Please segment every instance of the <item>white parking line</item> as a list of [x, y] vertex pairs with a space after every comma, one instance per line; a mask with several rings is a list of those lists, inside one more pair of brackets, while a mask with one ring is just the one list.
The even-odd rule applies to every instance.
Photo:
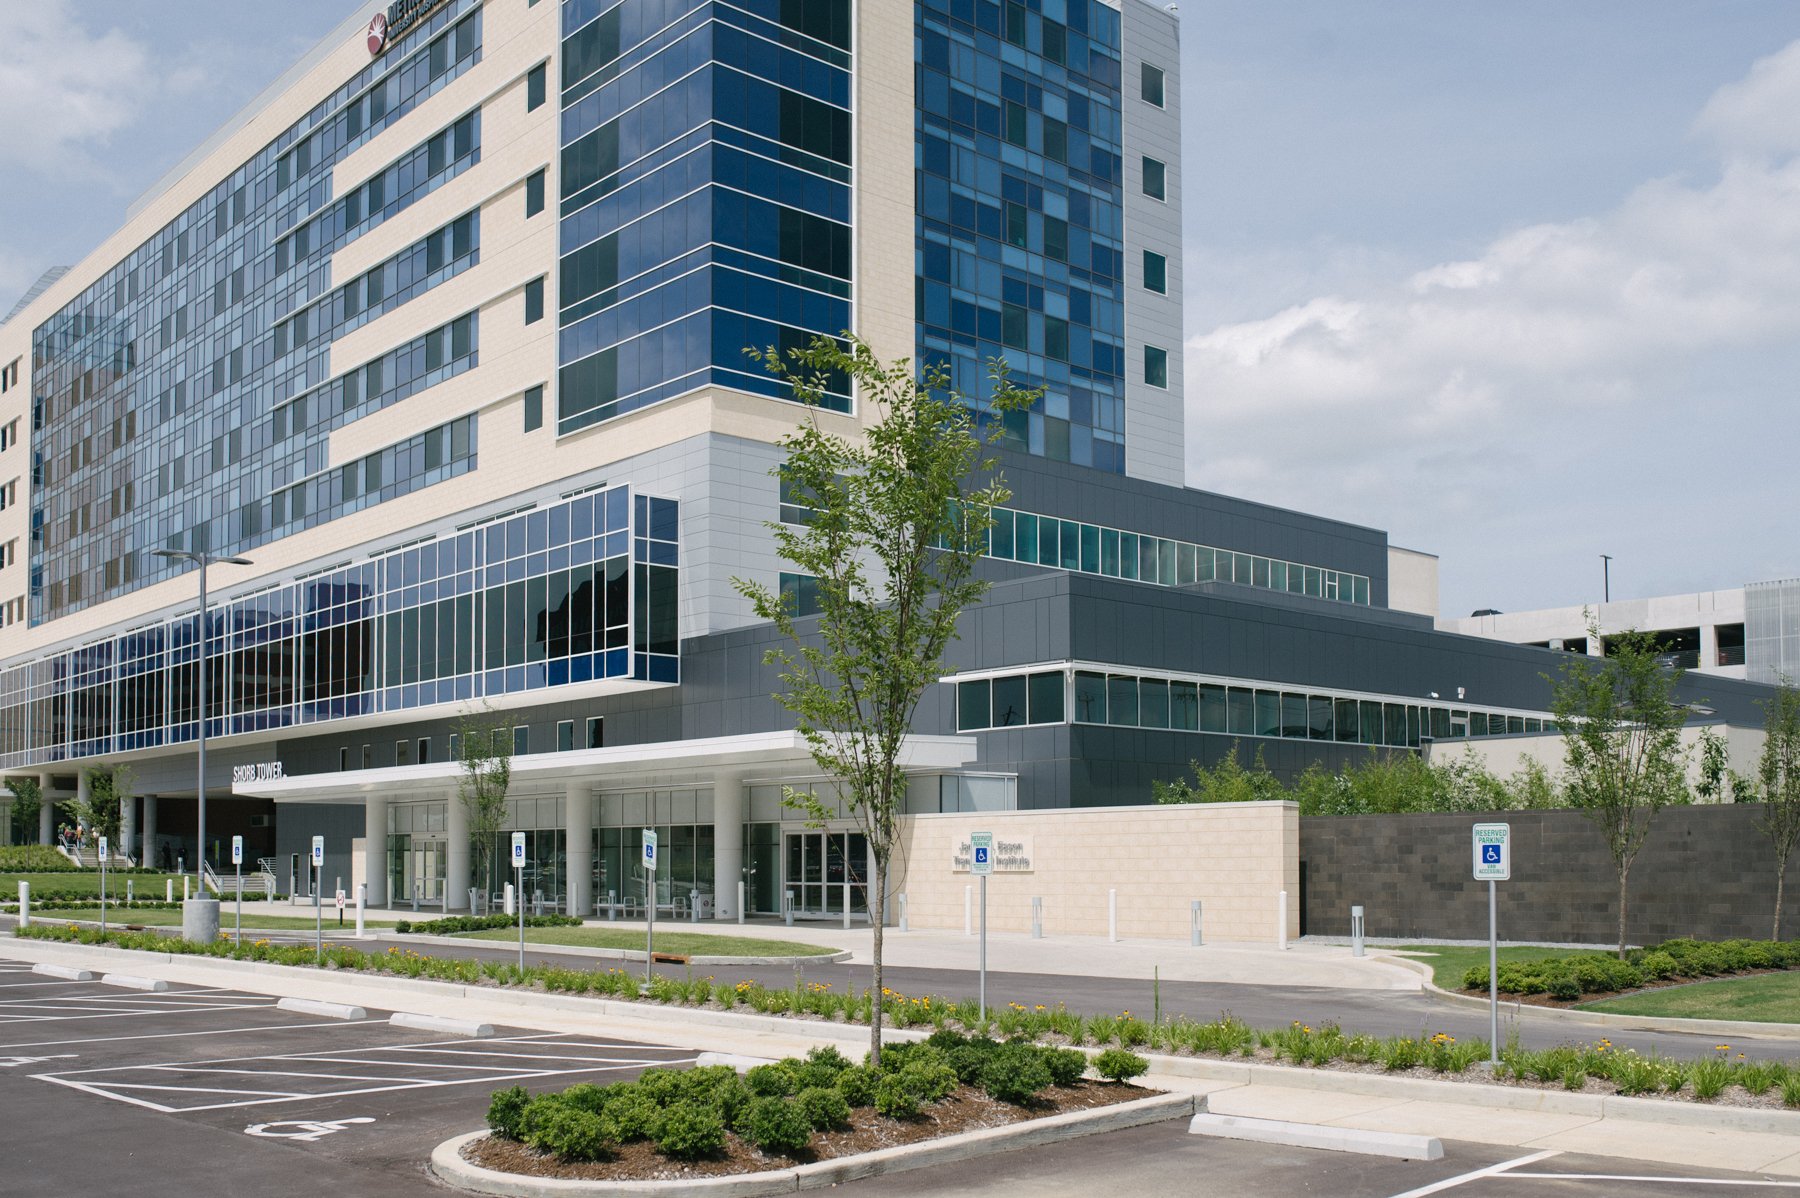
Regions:
[[1735, 1187], [1800, 1189], [1800, 1181], [1750, 1180], [1723, 1178], [1702, 1178], [1637, 1175], [1564, 1173], [1531, 1173], [1509, 1172], [1506, 1176], [1510, 1179], [1561, 1181], [1598, 1181], [1691, 1186], [1731, 1186]]
[[1511, 1176], [1510, 1170], [1537, 1162], [1560, 1154], [1558, 1150], [1545, 1150], [1536, 1153], [1493, 1165], [1398, 1194], [1393, 1198], [1420, 1198], [1452, 1189], [1486, 1178], [1501, 1175]]
[[333, 1021], [324, 1023], [274, 1024], [180, 1032], [119, 1036], [93, 1037], [5, 1044], [0, 1044], [0, 1053], [18, 1049], [86, 1044], [101, 1044], [137, 1041], [242, 1034], [262, 1034], [324, 1028], [337, 1028], [367, 1024], [386, 1024], [386, 1019], [368, 1019], [359, 1021]]
[[[529, 1050], [546, 1047], [537, 1035], [488, 1042], [480, 1052], [468, 1051], [461, 1040], [421, 1044], [391, 1044], [358, 1049], [93, 1068], [32, 1075], [40, 1080], [165, 1113], [187, 1113], [306, 1100], [320, 1100], [411, 1090], [502, 1084], [509, 1082], [619, 1072], [652, 1066], [691, 1064], [696, 1055], [648, 1056], [646, 1050], [682, 1054], [680, 1049], [652, 1049], [648, 1046], [615, 1046], [637, 1054], [628, 1056], [551, 1055]], [[182, 1094], [243, 1096], [234, 1100], [170, 1105], [151, 1096]], [[191, 1084], [246, 1076], [268, 1078], [274, 1085], [263, 1089]], [[292, 1089], [295, 1078], [325, 1082], [328, 1088], [309, 1091]], [[471, 1057], [483, 1059], [438, 1061], [417, 1059], [422, 1056]], [[141, 1079], [183, 1076], [181, 1083]], [[331, 1065], [346, 1065], [358, 1072], [333, 1072]], [[509, 1044], [520, 1045], [519, 1052], [493, 1051]], [[569, 1046], [587, 1049], [595, 1046], [576, 1043]]]

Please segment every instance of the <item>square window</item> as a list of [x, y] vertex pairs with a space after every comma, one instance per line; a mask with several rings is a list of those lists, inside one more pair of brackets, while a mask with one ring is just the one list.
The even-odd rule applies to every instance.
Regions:
[[546, 175], [545, 170], [539, 170], [526, 179], [526, 217], [530, 218], [542, 212], [546, 205], [545, 195]]
[[1145, 249], [1143, 257], [1144, 286], [1147, 290], [1161, 294], [1167, 294], [1167, 261], [1164, 255]]
[[543, 386], [528, 388], [524, 395], [524, 432], [530, 432], [539, 429], [543, 424]]
[[419, 764], [426, 764], [430, 762], [430, 738], [419, 738], [417, 742], [417, 752], [416, 759]]
[[1144, 349], [1144, 380], [1147, 385], [1166, 389], [1168, 381], [1167, 351], [1158, 347], [1146, 345]]
[[557, 752], [571, 752], [574, 747], [574, 720], [566, 720], [558, 722], [557, 729]]
[[529, 325], [542, 320], [544, 316], [545, 294], [545, 285], [543, 277], [526, 283], [524, 291], [525, 313], [525, 323]]
[[587, 733], [586, 742], [587, 748], [595, 749], [604, 747], [604, 722], [603, 717], [589, 717], [586, 722], [586, 729]]
[[1165, 75], [1163, 70], [1145, 61], [1141, 66], [1141, 98], [1159, 108], [1165, 106]]
[[512, 752], [514, 756], [521, 756], [529, 754], [529, 726], [513, 726], [512, 733]]
[[547, 95], [547, 75], [546, 64], [538, 64], [527, 73], [527, 111], [534, 111], [545, 104]]
[[1166, 165], [1162, 162], [1145, 155], [1142, 160], [1143, 193], [1151, 198], [1166, 201]]

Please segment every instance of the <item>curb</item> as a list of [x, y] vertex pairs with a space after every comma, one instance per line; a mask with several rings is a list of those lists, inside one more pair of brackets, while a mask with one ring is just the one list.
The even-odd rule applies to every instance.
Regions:
[[[1793, 1024], [1640, 1016], [1532, 1005], [1532, 1012], [1566, 1022], [1616, 1030], [1732, 1035], [1763, 1039], [1800, 1041], [1800, 1025]], [[1422, 974], [1426, 991], [1459, 1004], [1489, 1008], [1489, 999], [1441, 988], [1435, 985], [1433, 967], [1415, 959], [1399, 957], [1384, 957]], [[1526, 1004], [1503, 1000], [1501, 1008], [1511, 1007], [1516, 1016]], [[1701, 979], [1701, 981], [1722, 981], [1728, 978]]]
[[[688, 957], [688, 964], [698, 967], [805, 965], [840, 963], [851, 960], [855, 954], [850, 950], [838, 950], [834, 952], [800, 956], [714, 956], [696, 955]], [[418, 944], [448, 947], [491, 946], [498, 948], [516, 947], [516, 941], [475, 940], [464, 936], [423, 935], [397, 932], [393, 928], [373, 929], [377, 934], [371, 938], [403, 945]], [[527, 940], [527, 951], [570, 956], [581, 959], [622, 960], [642, 963], [647, 955], [643, 950], [582, 947], [578, 946], [539, 944]]]
[[1188, 1129], [1190, 1134], [1260, 1143], [1389, 1157], [1407, 1160], [1440, 1160], [1444, 1154], [1441, 1141], [1435, 1137], [1217, 1114], [1202, 1112], [1194, 1115]]
[[321, 1017], [348, 1020], [362, 1020], [367, 1018], [367, 1010], [362, 1006], [291, 997], [283, 997], [275, 1004], [278, 1009]]
[[485, 1169], [462, 1158], [464, 1147], [491, 1134], [485, 1130], [458, 1136], [437, 1146], [430, 1156], [430, 1170], [437, 1178], [457, 1188], [509, 1198], [568, 1198], [587, 1194], [600, 1198], [650, 1198], [691, 1193], [716, 1198], [752, 1198], [836, 1186], [847, 1181], [962, 1161], [985, 1155], [1060, 1142], [1080, 1137], [1192, 1116], [1202, 1104], [1191, 1095], [1165, 1095], [950, 1136], [930, 1141], [762, 1173], [665, 1181], [589, 1181], [529, 1177]]
[[39, 975], [77, 982], [86, 982], [93, 981], [95, 976], [91, 971], [77, 968], [46, 963], [40, 963], [33, 966], [30, 972]]
[[489, 1038], [495, 1036], [495, 1028], [490, 1024], [446, 1017], [404, 1012], [398, 1012], [391, 1015], [388, 1022], [393, 1026], [474, 1038]]

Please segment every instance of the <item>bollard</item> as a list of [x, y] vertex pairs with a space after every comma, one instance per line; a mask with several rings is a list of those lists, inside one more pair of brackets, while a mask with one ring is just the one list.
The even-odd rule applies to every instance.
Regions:
[[1190, 904], [1190, 946], [1198, 947], [1202, 945], [1202, 900], [1192, 900]]
[[737, 883], [737, 898], [736, 921], [741, 925], [745, 922], [746, 894], [746, 884], [740, 879]]
[[355, 936], [360, 939], [365, 935], [365, 915], [367, 899], [367, 883], [358, 885], [356, 898], [355, 919]]
[[964, 935], [969, 936], [973, 934], [972, 905], [972, 885], [965, 885], [964, 902]]
[[1288, 895], [1287, 891], [1280, 891], [1278, 897], [1278, 923], [1276, 943], [1278, 950], [1285, 951], [1288, 947], [1287, 919], [1288, 903]]
[[415, 914], [419, 911], [420, 905], [422, 885], [420, 881], [415, 880], [412, 902], [412, 909]]
[[1363, 906], [1356, 905], [1351, 907], [1351, 926], [1352, 952], [1354, 957], [1365, 957], [1364, 929], [1365, 925]]
[[469, 909], [471, 916], [479, 914], [477, 907], [477, 899], [479, 892], [477, 888], [471, 887], [468, 892], [469, 900]]
[[127, 896], [126, 902], [128, 906], [135, 902], [134, 887], [134, 880], [128, 879], [126, 884]]
[[1032, 897], [1032, 913], [1031, 917], [1032, 927], [1031, 938], [1039, 939], [1043, 938], [1042, 903], [1042, 897]]
[[906, 894], [901, 892], [898, 896], [899, 912], [899, 932], [909, 932], [908, 903]]
[[[515, 912], [515, 891], [512, 883], [505, 883], [503, 890], [503, 913], [511, 917]], [[522, 901], [522, 896], [518, 896], [519, 901]]]
[[182, 874], [183, 894], [183, 901], [185, 902], [190, 898], [189, 887], [189, 879], [187, 875]]
[[695, 923], [699, 922], [700, 917], [699, 910], [699, 893], [697, 889], [690, 889], [690, 921]]
[[172, 891], [173, 883], [173, 879], [165, 879], [165, 902], [173, 902], [173, 897]]
[[616, 922], [617, 916], [616, 891], [609, 889], [607, 892], [607, 917], [610, 922]]
[[544, 898], [542, 890], [534, 892], [534, 907], [533, 914], [541, 917], [544, 913]]
[[1108, 941], [1116, 943], [1118, 939], [1117, 928], [1117, 888], [1108, 890]]
[[21, 929], [30, 927], [29, 897], [30, 893], [30, 885], [28, 881], [22, 880], [18, 883], [19, 905], [19, 920], [18, 925]]
[[843, 924], [842, 925], [846, 931], [851, 927], [851, 884], [847, 879], [842, 885]]
[[783, 891], [783, 903], [784, 921], [786, 925], [791, 927], [794, 921], [793, 904], [793, 896], [791, 891]]

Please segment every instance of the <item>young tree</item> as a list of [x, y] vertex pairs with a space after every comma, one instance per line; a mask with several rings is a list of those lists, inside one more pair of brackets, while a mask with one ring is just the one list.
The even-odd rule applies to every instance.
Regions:
[[129, 766], [122, 765], [111, 769], [96, 767], [86, 770], [89, 796], [85, 803], [79, 800], [72, 804], [78, 819], [87, 829], [91, 837], [107, 836], [110, 847], [117, 846], [120, 852], [124, 851], [118, 840], [122, 819], [122, 801], [132, 795], [132, 773]]
[[1694, 792], [1699, 800], [1706, 803], [1724, 802], [1726, 798], [1730, 781], [1728, 748], [1724, 737], [1712, 728], [1702, 728], [1698, 737], [1699, 760]]
[[20, 775], [16, 775], [6, 779], [5, 786], [13, 795], [12, 812], [25, 842], [33, 843], [38, 831], [37, 826], [43, 801], [40, 785], [36, 778]]
[[1618, 954], [1623, 959], [1626, 942], [1628, 876], [1658, 809], [1686, 799], [1685, 758], [1679, 734], [1689, 711], [1673, 697], [1683, 670], [1660, 664], [1658, 644], [1651, 635], [1630, 630], [1608, 637], [1608, 656], [1597, 661], [1577, 654], [1564, 663], [1560, 677], [1552, 679], [1552, 707], [1565, 744], [1565, 794], [1570, 805], [1583, 813], [1602, 833], [1616, 869], [1618, 885]]
[[1766, 738], [1759, 764], [1759, 787], [1765, 808], [1758, 826], [1775, 848], [1777, 880], [1772, 938], [1779, 941], [1786, 869], [1791, 856], [1800, 839], [1800, 694], [1788, 679], [1783, 679], [1774, 699], [1766, 704], [1765, 732]]
[[[955, 633], [958, 615], [985, 592], [987, 584], [973, 574], [992, 523], [991, 508], [1010, 499], [988, 453], [1003, 414], [1028, 407], [1037, 394], [1012, 387], [1003, 364], [991, 366], [994, 396], [985, 433], [966, 398], [950, 391], [947, 372], [935, 367], [918, 376], [911, 361], [883, 362], [858, 338], [843, 344], [821, 336], [807, 349], [751, 351], [752, 356], [808, 406], [799, 427], [780, 442], [786, 457], [775, 473], [811, 510], [806, 524], [771, 524], [781, 556], [816, 583], [820, 620], [801, 633], [793, 600], [759, 581], [732, 580], [760, 618], [772, 621], [793, 645], [770, 650], [764, 661], [782, 668], [779, 702], [790, 712], [817, 765], [839, 785], [837, 797], [867, 840], [874, 867], [867, 892], [873, 933], [872, 1060], [880, 1059], [885, 896], [907, 781], [897, 762], [921, 694], [942, 677], [941, 656]], [[820, 427], [819, 405], [828, 384], [853, 384], [867, 418], [863, 436], [854, 439]], [[785, 800], [821, 823], [837, 810], [831, 800], [789, 789]]]
[[506, 818], [512, 754], [511, 729], [486, 709], [479, 713], [467, 713], [457, 721], [458, 759], [462, 771], [458, 781], [459, 798], [467, 816], [476, 875], [484, 893], [491, 880], [491, 869], [497, 838]]

